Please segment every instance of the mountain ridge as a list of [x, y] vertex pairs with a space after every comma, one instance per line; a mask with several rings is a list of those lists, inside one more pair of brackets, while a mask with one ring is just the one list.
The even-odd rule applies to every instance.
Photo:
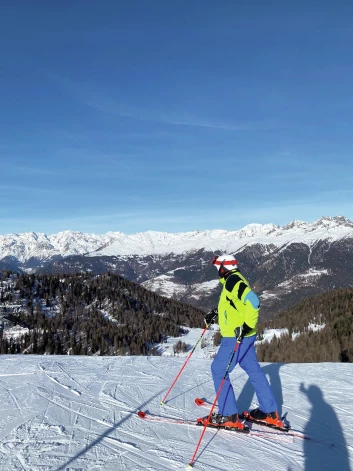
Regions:
[[214, 308], [217, 303], [220, 288], [215, 271], [210, 262], [213, 256], [228, 252], [235, 255], [239, 262], [239, 268], [260, 298], [262, 316], [270, 318], [277, 313], [290, 307], [304, 298], [332, 289], [353, 286], [353, 222], [342, 216], [329, 217], [325, 216], [312, 223], [295, 220], [283, 227], [272, 224], [250, 224], [237, 231], [229, 231], [220, 229], [174, 233], [150, 231], [127, 235], [120, 232], [109, 232], [103, 235], [69, 231], [64, 231], [49, 237], [42, 233], [27, 233], [15, 235], [0, 236], [0, 269], [26, 273], [49, 274], [72, 274], [82, 272], [91, 272], [97, 274], [110, 272], [140, 284], [149, 290], [205, 310]]
[[45, 260], [51, 257], [79, 255], [92, 256], [117, 256], [166, 254], [171, 252], [179, 254], [189, 250], [196, 250], [201, 248], [212, 251], [237, 251], [245, 245], [260, 243], [267, 245], [271, 243], [276, 246], [281, 246], [298, 241], [311, 246], [319, 240], [337, 240], [353, 234], [353, 222], [343, 216], [329, 217], [325, 216], [312, 223], [295, 220], [282, 227], [274, 224], [263, 224], [251, 223], [236, 231], [231, 231], [220, 229], [174, 233], [153, 231], [140, 232], [129, 235], [119, 232], [108, 232], [104, 234], [86, 233], [78, 231], [65, 230], [49, 236], [40, 232], [29, 232], [14, 234], [0, 235], [0, 260], [8, 256], [14, 257], [21, 263], [25, 262], [34, 257], [40, 260]]

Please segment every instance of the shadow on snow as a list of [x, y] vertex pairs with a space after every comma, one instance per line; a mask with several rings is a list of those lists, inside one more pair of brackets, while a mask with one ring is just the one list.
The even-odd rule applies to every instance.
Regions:
[[[306, 396], [311, 405], [311, 411], [303, 431], [305, 435], [313, 437], [313, 441], [309, 440], [303, 440], [305, 465], [305, 471], [329, 470], [336, 469], [340, 471], [353, 471], [350, 466], [348, 450], [342, 428], [332, 406], [325, 402], [321, 389], [315, 385], [310, 385], [307, 389], [302, 382], [300, 388], [300, 392]], [[277, 403], [280, 416], [282, 416], [283, 410], [283, 397], [281, 381], [279, 371], [284, 364], [282, 363], [272, 363], [261, 368], [267, 376], [275, 397]], [[248, 379], [237, 400], [241, 410], [247, 410], [251, 408], [251, 404], [254, 396], [254, 390], [249, 379]]]

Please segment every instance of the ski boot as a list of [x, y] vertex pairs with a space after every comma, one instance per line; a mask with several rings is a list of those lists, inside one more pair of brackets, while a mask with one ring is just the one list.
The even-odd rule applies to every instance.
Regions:
[[249, 427], [239, 420], [238, 414], [234, 414], [229, 416], [223, 416], [220, 414], [213, 413], [210, 418], [209, 422], [206, 422], [208, 417], [200, 418], [196, 420], [197, 425], [203, 425], [207, 424], [208, 427], [218, 428], [222, 428], [233, 431], [244, 433], [249, 433], [250, 431]]
[[278, 411], [267, 413], [262, 412], [259, 408], [251, 411], [243, 411], [242, 418], [248, 421], [280, 430], [285, 431], [289, 431], [289, 426], [287, 426], [279, 416]]

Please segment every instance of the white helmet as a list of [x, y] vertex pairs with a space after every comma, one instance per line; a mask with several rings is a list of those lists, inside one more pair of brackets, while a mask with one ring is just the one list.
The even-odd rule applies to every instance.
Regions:
[[218, 271], [220, 277], [223, 277], [227, 271], [233, 270], [238, 268], [238, 261], [231, 255], [224, 254], [220, 256], [216, 256], [213, 258], [211, 263], [215, 265]]

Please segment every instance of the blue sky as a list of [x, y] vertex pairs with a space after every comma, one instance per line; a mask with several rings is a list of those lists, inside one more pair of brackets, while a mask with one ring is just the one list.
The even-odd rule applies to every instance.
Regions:
[[50, 234], [69, 229], [87, 232], [121, 231], [127, 233], [151, 230], [175, 232], [221, 228], [234, 231], [252, 222], [284, 225], [296, 218], [311, 222], [323, 216], [343, 215], [353, 220], [353, 30], [352, 26], [353, 6], [350, 2], [289, 1], [285, 2], [191, 0], [149, 1], [33, 0], [5, 0], [1, 5], [0, 34], [0, 234], [34, 231]]

